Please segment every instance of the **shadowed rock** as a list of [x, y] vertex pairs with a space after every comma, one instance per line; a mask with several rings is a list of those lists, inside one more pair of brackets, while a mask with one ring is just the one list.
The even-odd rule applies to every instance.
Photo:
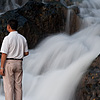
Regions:
[[[36, 1], [31, 0], [28, 2], [22, 7], [18, 9], [9, 11], [4, 14], [0, 16], [0, 45], [1, 45], [3, 38], [8, 34], [6, 30], [6, 24], [8, 20], [14, 18], [12, 19], [17, 19], [19, 23], [18, 31], [23, 35], [25, 36], [28, 41], [29, 48], [34, 48], [41, 40], [50, 35], [55, 34], [60, 32], [64, 32], [66, 27], [66, 20], [67, 12], [67, 8], [66, 8], [59, 2], [52, 2], [44, 4], [40, 2], [36, 2]], [[77, 31], [79, 29], [75, 27], [79, 26], [78, 25], [77, 16], [75, 10], [73, 10], [73, 13], [70, 19], [71, 20], [70, 29], [70, 34], [71, 34]]]
[[67, 10], [66, 8], [62, 6], [59, 2], [50, 3], [48, 4], [44, 4], [39, 2], [33, 1], [31, 1], [27, 3], [22, 7], [18, 9], [6, 12], [6, 13], [0, 16], [0, 45], [4, 37], [5, 36], [7, 35], [6, 26], [6, 24], [8, 20], [13, 18], [18, 20], [19, 22], [19, 26], [18, 31], [26, 37], [28, 41], [29, 47], [29, 48], [33, 48], [40, 40], [48, 36], [49, 35], [60, 32], [63, 32], [65, 29]]

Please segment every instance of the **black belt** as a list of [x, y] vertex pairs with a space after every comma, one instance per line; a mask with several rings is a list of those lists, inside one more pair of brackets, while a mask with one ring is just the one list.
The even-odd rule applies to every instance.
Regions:
[[24, 59], [20, 59], [12, 58], [6, 58], [6, 60], [22, 60]]

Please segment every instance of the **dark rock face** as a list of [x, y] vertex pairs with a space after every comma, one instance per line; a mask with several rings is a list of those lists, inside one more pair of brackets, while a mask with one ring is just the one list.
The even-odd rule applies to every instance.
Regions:
[[0, 12], [3, 12], [5, 5], [6, 0], [0, 0]]
[[79, 18], [80, 20], [79, 16], [75, 15], [79, 13], [79, 12], [78, 8], [76, 9], [75, 9], [71, 12], [70, 23], [70, 33], [69, 31], [70, 35], [71, 35], [80, 29], [80, 22]]
[[16, 3], [20, 5], [22, 5], [29, 1], [30, 0], [15, 0]]
[[[19, 25], [18, 29], [19, 33], [25, 36], [28, 41], [29, 48], [34, 48], [41, 40], [50, 35], [55, 34], [60, 32], [64, 32], [66, 27], [66, 18], [68, 9], [63, 6], [60, 2], [51, 2], [44, 4], [40, 2], [42, 1], [38, 2], [33, 0], [29, 0], [23, 7], [13, 10], [9, 11], [4, 14], [0, 16], [0, 45], [1, 45], [3, 38], [8, 34], [6, 28], [7, 21], [10, 19], [17, 19], [19, 23]], [[73, 11], [71, 15], [70, 22], [70, 31], [69, 33], [70, 35], [75, 32], [79, 29], [79, 24], [78, 20], [79, 20], [78, 16], [75, 14], [78, 13], [77, 7], [76, 9], [72, 9]], [[20, 0], [16, 0], [17, 2]]]
[[18, 31], [27, 38], [29, 46], [29, 48], [32, 48], [36, 46], [36, 44], [44, 38], [54, 33], [63, 32], [65, 29], [66, 19], [67, 13], [67, 9], [64, 7], [58, 2], [57, 2], [46, 4], [41, 3], [33, 1], [30, 1], [27, 3], [22, 7], [18, 9], [6, 12], [6, 13], [0, 16], [0, 46], [1, 44], [3, 39], [7, 34], [6, 28], [6, 24], [8, 20], [14, 18], [12, 19], [17, 19], [19, 22], [19, 26]]
[[81, 80], [79, 85], [78, 86], [76, 93], [76, 100], [100, 100], [100, 54], [93, 62], [85, 74]]

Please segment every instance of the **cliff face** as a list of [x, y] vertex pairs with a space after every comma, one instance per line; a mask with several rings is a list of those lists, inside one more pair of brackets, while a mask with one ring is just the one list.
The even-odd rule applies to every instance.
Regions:
[[80, 82], [80, 83], [77, 88], [76, 95], [76, 100], [100, 100], [100, 54], [93, 62], [83, 77]]

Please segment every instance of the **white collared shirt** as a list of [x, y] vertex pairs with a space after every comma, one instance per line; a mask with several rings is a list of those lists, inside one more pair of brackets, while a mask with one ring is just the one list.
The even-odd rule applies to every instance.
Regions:
[[24, 36], [23, 36], [16, 31], [12, 31], [14, 32], [10, 32], [9, 35], [4, 38], [1, 48], [1, 53], [3, 53], [7, 54], [7, 58], [11, 58], [22, 59], [24, 56], [24, 52], [28, 52], [28, 47], [27, 42]]

